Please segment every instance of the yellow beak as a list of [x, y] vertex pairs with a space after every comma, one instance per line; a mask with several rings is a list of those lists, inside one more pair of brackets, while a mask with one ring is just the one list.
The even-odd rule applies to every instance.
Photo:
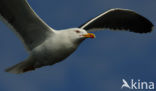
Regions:
[[87, 38], [95, 38], [95, 35], [92, 33], [89, 33], [82, 35]]

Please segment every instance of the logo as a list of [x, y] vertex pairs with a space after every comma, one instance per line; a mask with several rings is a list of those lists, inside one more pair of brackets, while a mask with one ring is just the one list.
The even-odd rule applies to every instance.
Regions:
[[143, 89], [147, 90], [145, 89], [150, 90], [154, 90], [154, 84], [155, 86], [154, 82], [149, 82], [138, 80], [134, 81], [136, 80], [132, 79], [129, 81], [129, 83], [124, 79], [122, 79], [123, 85], [122, 83], [121, 89], [128, 88], [128, 89], [137, 90], [143, 90]]

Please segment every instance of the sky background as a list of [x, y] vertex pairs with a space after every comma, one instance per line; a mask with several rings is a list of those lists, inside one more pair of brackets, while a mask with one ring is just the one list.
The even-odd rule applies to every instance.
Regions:
[[[144, 34], [138, 34], [130, 32], [124, 31], [111, 31], [109, 30], [96, 32], [96, 39], [88, 39], [83, 42], [78, 49], [78, 50], [65, 60], [59, 63], [52, 66], [43, 67], [37, 70], [23, 74], [19, 75], [12, 74], [4, 72], [4, 69], [17, 63], [23, 60], [29, 56], [20, 40], [16, 36], [6, 25], [0, 22], [0, 84], [0, 91], [128, 91], [128, 89], [121, 89], [122, 79], [128, 80], [128, 82], [132, 79], [150, 82], [151, 81], [156, 83], [156, 46], [156, 28], [152, 33]], [[28, 0], [31, 6], [44, 21], [53, 28], [59, 30], [73, 27], [77, 27], [92, 18], [104, 12], [109, 9], [114, 8], [122, 8], [129, 9], [133, 10], [149, 19], [155, 26], [156, 22], [156, 0]], [[140, 91], [145, 91], [144, 89]]]

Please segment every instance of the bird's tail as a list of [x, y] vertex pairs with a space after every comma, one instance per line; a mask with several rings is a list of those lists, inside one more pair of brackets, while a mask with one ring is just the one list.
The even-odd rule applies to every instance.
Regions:
[[24, 73], [25, 72], [35, 70], [36, 67], [34, 67], [35, 63], [32, 59], [28, 58], [30, 59], [28, 59], [13, 66], [5, 70], [7, 72], [13, 73], [16, 74]]

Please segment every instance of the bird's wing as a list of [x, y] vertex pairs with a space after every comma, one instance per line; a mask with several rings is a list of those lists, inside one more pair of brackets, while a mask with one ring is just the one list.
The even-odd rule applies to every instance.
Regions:
[[29, 5], [27, 1], [28, 0], [0, 0], [0, 15], [2, 20], [14, 30], [15, 30], [16, 34], [20, 36], [20, 38], [21, 38], [28, 49], [28, 50], [32, 50], [33, 48], [41, 43], [46, 39], [47, 35], [48, 34], [54, 31], [54, 30], [47, 25], [32, 9]]
[[116, 29], [121, 30], [128, 30], [132, 32], [141, 33], [145, 33], [150, 32], [152, 31], [153, 25], [149, 20], [142, 16], [138, 14], [133, 11], [126, 9], [121, 9], [117, 8], [115, 9], [111, 9], [96, 17], [90, 20], [84, 24], [79, 27], [80, 28], [87, 30], [88, 32], [92, 32], [92, 31], [104, 29], [106, 28], [116, 30]]

